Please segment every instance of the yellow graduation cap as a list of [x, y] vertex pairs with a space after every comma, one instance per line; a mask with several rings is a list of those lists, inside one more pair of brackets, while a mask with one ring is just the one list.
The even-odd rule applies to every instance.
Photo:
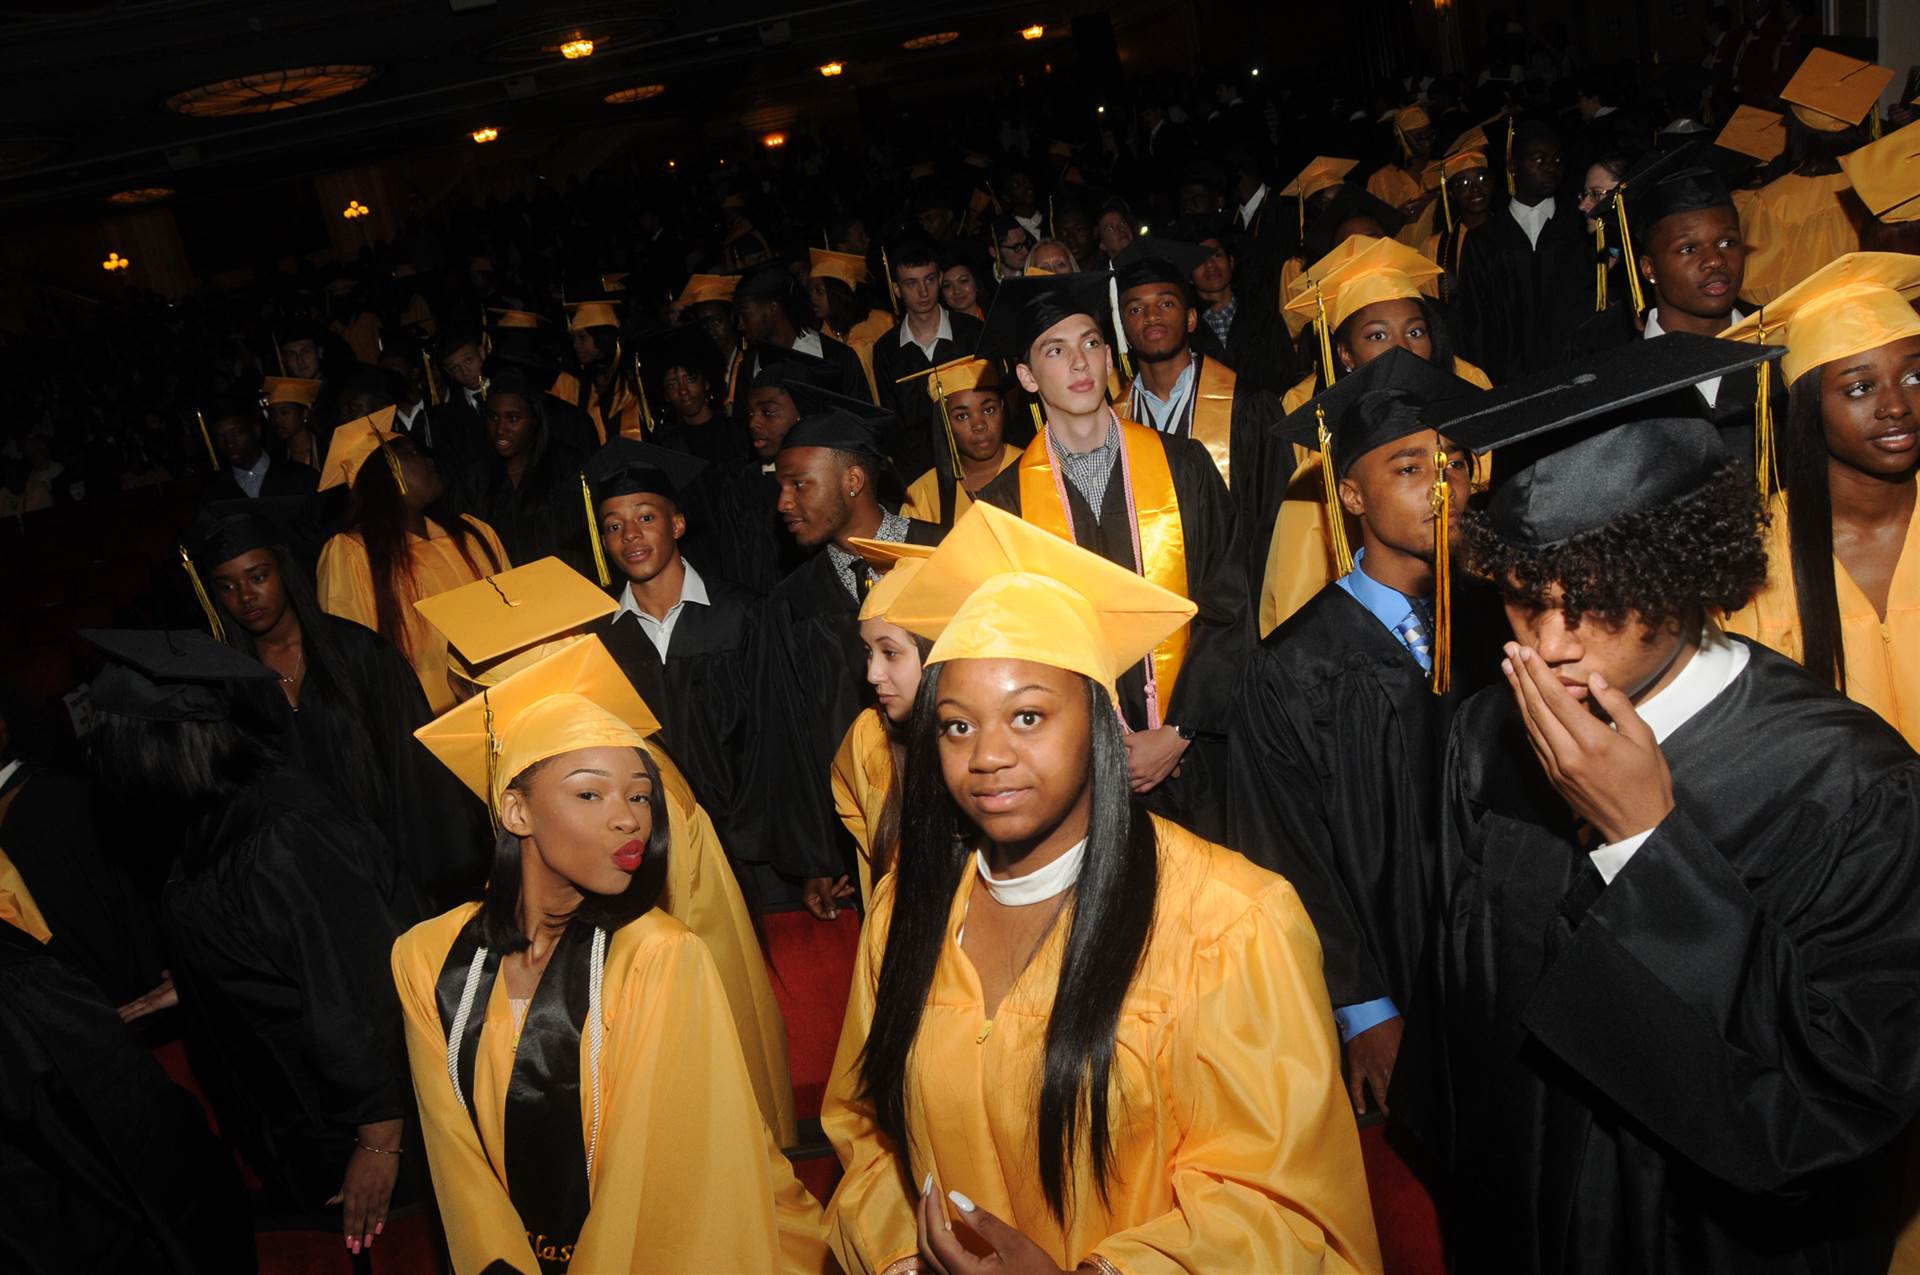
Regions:
[[499, 661], [619, 610], [613, 598], [556, 557], [547, 557], [414, 602], [415, 608], [446, 640], [465, 665], [460, 674], [473, 683], [497, 679]]
[[294, 403], [311, 408], [316, 400], [322, 384], [320, 380], [314, 379], [268, 376], [263, 379], [263, 392], [267, 406]]
[[405, 486], [398, 460], [386, 445], [402, 436], [391, 429], [396, 409], [390, 406], [369, 415], [346, 423], [335, 429], [331, 437], [317, 488], [324, 491], [339, 486], [351, 486], [356, 480], [364, 464], [378, 452], [386, 457], [397, 483], [404, 494]]
[[696, 274], [691, 276], [675, 303], [677, 307], [683, 308], [707, 302], [731, 302], [739, 282], [739, 276]]
[[495, 326], [501, 329], [534, 329], [544, 326], [545, 321], [542, 317], [531, 312], [507, 308], [489, 307], [486, 312], [495, 316]]
[[1422, 254], [1389, 238], [1355, 235], [1347, 239], [1301, 274], [1283, 311], [1290, 333], [1297, 336], [1310, 322], [1318, 326], [1326, 375], [1332, 377], [1331, 337], [1356, 310], [1375, 302], [1429, 295], [1443, 270]]
[[887, 618], [886, 613], [906, 585], [935, 550], [929, 546], [856, 538], [848, 542], [873, 570], [884, 572], [880, 580], [871, 586], [859, 610], [858, 619], [862, 621], [877, 618]]
[[1451, 152], [1428, 165], [1424, 176], [1437, 184], [1440, 191], [1446, 226], [1449, 232], [1454, 228], [1447, 183], [1452, 177], [1459, 174], [1489, 168], [1485, 152], [1478, 150], [1465, 150], [1457, 152]]
[[1396, 139], [1404, 153], [1410, 155], [1413, 151], [1406, 137], [1409, 133], [1418, 129], [1430, 127], [1430, 118], [1423, 108], [1416, 104], [1401, 109], [1392, 113], [1392, 123]]
[[566, 308], [569, 312], [569, 332], [577, 332], [596, 327], [619, 327], [619, 318], [616, 308], [617, 302], [599, 301], [571, 303]]
[[929, 399], [938, 406], [954, 472], [957, 476], [962, 470], [960, 455], [947, 412], [946, 397], [956, 393], [980, 389], [1000, 389], [1003, 382], [996, 362], [972, 356], [964, 356], [926, 370], [912, 373], [896, 379], [896, 385], [925, 377]]
[[1920, 123], [1914, 123], [1840, 158], [1839, 162], [1858, 196], [1873, 215], [1883, 222], [1910, 222], [1920, 218]]
[[1736, 108], [1715, 140], [1715, 145], [1750, 157], [1764, 163], [1769, 163], [1784, 151], [1786, 144], [1786, 130], [1783, 115], [1744, 105]]
[[1053, 277], [1056, 272], [1030, 264], [1022, 272], [1025, 277]]
[[1316, 156], [1295, 178], [1278, 192], [1281, 197], [1292, 198], [1298, 202], [1299, 223], [1303, 234], [1306, 203], [1316, 194], [1340, 184], [1357, 165], [1357, 160], [1336, 157]]
[[1894, 70], [1817, 47], [1810, 52], [1780, 94], [1803, 124], [1819, 132], [1836, 132], [1862, 123], [1874, 110], [1875, 103], [1893, 77]]
[[1084, 675], [1114, 694], [1118, 678], [1191, 620], [1197, 609], [1192, 602], [1064, 539], [983, 502], [974, 503], [885, 611], [889, 621], [935, 642], [927, 663], [964, 659], [1026, 659]]
[[603, 273], [600, 277], [601, 290], [607, 292], [620, 292], [626, 290], [625, 280], [629, 277], [629, 272], [624, 272]]
[[856, 288], [868, 279], [869, 273], [865, 258], [859, 255], [816, 248], [809, 248], [810, 265], [809, 278], [829, 278], [839, 280], [850, 289]]
[[1920, 257], [1903, 253], [1857, 252], [1843, 255], [1782, 294], [1774, 302], [1722, 332], [1722, 338], [1787, 345], [1780, 366], [1789, 385], [1823, 364], [1872, 350], [1890, 342], [1920, 334], [1920, 317], [1911, 304], [1920, 297]]
[[659, 723], [597, 637], [576, 640], [493, 685], [415, 731], [415, 737], [497, 813], [500, 796], [510, 782], [534, 764], [575, 750], [602, 747], [645, 747], [646, 737], [659, 729]]

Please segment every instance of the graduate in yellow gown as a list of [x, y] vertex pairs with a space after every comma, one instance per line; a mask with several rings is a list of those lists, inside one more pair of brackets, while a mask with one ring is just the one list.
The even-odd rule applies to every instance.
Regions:
[[894, 328], [897, 320], [891, 312], [868, 307], [859, 295], [861, 287], [870, 283], [870, 272], [864, 255], [810, 247], [807, 292], [822, 333], [849, 346], [857, 354], [876, 402], [879, 396], [873, 365], [873, 349], [876, 341]]
[[[721, 981], [761, 1114], [783, 1147], [798, 1141], [784, 1024], [752, 920], [716, 828], [681, 771], [649, 727], [646, 746], [659, 772], [674, 837], [662, 908], [705, 941]], [[564, 647], [582, 640], [578, 628], [618, 608], [609, 596], [556, 558], [547, 558], [416, 604], [419, 610], [450, 643], [457, 666], [455, 681], [462, 700]], [[634, 700], [650, 723], [656, 720], [636, 691]]]
[[[1452, 371], [1454, 375], [1483, 390], [1492, 386], [1483, 370], [1452, 353], [1452, 339], [1430, 299], [1442, 271], [1436, 263], [1392, 240], [1356, 235], [1347, 239], [1303, 274], [1283, 314], [1295, 339], [1310, 328], [1324, 331], [1321, 360], [1332, 362], [1341, 373], [1353, 371], [1397, 345]], [[1257, 620], [1262, 638], [1340, 575], [1326, 521], [1324, 490], [1318, 452], [1297, 446], [1275, 452], [1280, 465], [1292, 461], [1291, 473], [1269, 475], [1279, 496], [1262, 515], [1270, 533]], [[1309, 402], [1321, 386], [1319, 374], [1310, 374], [1282, 395], [1282, 407], [1289, 416]], [[1349, 542], [1358, 543], [1358, 525], [1349, 525]]]
[[660, 773], [646, 748], [647, 712], [597, 639], [587, 639], [539, 660], [418, 731], [421, 741], [490, 804], [501, 830], [487, 897], [414, 927], [395, 944], [392, 961], [433, 1180], [455, 1270], [473, 1275], [500, 1261], [525, 1275], [567, 1272], [818, 1271], [828, 1270], [819, 1214], [759, 1115], [711, 956], [694, 934], [656, 906], [668, 881], [672, 831]]
[[1434, 132], [1426, 111], [1416, 104], [1392, 112], [1390, 119], [1397, 145], [1396, 162], [1380, 166], [1369, 176], [1365, 191], [1398, 211], [1406, 221], [1396, 238], [1416, 250], [1434, 231], [1441, 176], [1430, 165]]
[[929, 547], [864, 540], [855, 543], [872, 568], [887, 572], [869, 591], [858, 613], [860, 640], [866, 654], [867, 679], [877, 703], [862, 710], [844, 736], [830, 767], [830, 782], [836, 813], [856, 841], [861, 905], [869, 908], [873, 882], [893, 868], [902, 814], [898, 775], [903, 771], [905, 736], [930, 643], [884, 620], [884, 611], [932, 551]]
[[1838, 164], [1838, 155], [1853, 150], [1866, 141], [1864, 127], [1894, 71], [1823, 49], [1812, 50], [1781, 93], [1788, 106], [1788, 150], [1795, 167], [1760, 188], [1740, 211], [1748, 250], [1743, 295], [1750, 301], [1766, 307], [1818, 269], [1860, 247], [1859, 233], [1841, 197], [1851, 190], [1851, 181]]
[[822, 1121], [847, 1171], [827, 1210], [830, 1240], [846, 1272], [1129, 1271], [1256, 1272], [1380, 1270], [1380, 1259], [1353, 1120], [1343, 1094], [1318, 941], [1293, 889], [1284, 879], [1145, 812], [1128, 792], [1122, 728], [1112, 702], [1115, 678], [1194, 614], [1190, 601], [988, 505], [976, 504], [886, 611], [890, 621], [935, 640], [919, 695], [909, 752], [906, 824], [899, 868], [875, 890]]
[[1920, 257], [1889, 253], [1855, 253], [1843, 257], [1723, 334], [1729, 338], [1787, 345], [1781, 368], [1792, 389], [1779, 443], [1781, 491], [1772, 504], [1768, 583], [1748, 605], [1725, 619], [1726, 630], [1749, 636], [1805, 664], [1814, 675], [1879, 713], [1915, 747], [1920, 747], [1920, 518], [1916, 518], [1916, 466], [1920, 464], [1920, 319], [1911, 302], [1920, 298]]
[[334, 430], [318, 486], [322, 491], [345, 484], [353, 493], [346, 529], [329, 539], [318, 558], [316, 587], [322, 610], [362, 624], [390, 641], [410, 663], [434, 712], [446, 711], [454, 699], [448, 680], [447, 641], [413, 610], [414, 601], [478, 580], [511, 565], [494, 531], [479, 519], [455, 513], [443, 505], [445, 485], [433, 461], [391, 427], [395, 409], [389, 407]]
[[950, 527], [971, 505], [975, 493], [1020, 460], [1022, 449], [1004, 444], [1007, 407], [1003, 382], [997, 363], [969, 355], [902, 379], [921, 382], [940, 413], [949, 451], [946, 462], [924, 472], [909, 485], [901, 516]]

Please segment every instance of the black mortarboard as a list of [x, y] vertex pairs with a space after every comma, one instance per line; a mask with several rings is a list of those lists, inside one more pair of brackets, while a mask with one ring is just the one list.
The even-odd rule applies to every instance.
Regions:
[[837, 370], [823, 359], [789, 347], [783, 347], [757, 341], [750, 347], [749, 356], [753, 358], [758, 369], [751, 384], [752, 389], [776, 388], [789, 389], [797, 385], [808, 385], [823, 388], [839, 383]]
[[721, 352], [703, 328], [695, 325], [682, 325], [651, 336], [638, 345], [637, 359], [651, 387], [658, 387], [670, 368], [677, 367], [693, 372], [718, 390], [724, 374]]
[[1358, 458], [1377, 447], [1420, 431], [1435, 429], [1434, 416], [1460, 410], [1461, 401], [1481, 397], [1482, 390], [1405, 349], [1396, 347], [1342, 378], [1281, 422], [1281, 437], [1311, 449], [1318, 448], [1318, 428], [1323, 417], [1331, 437], [1330, 446], [1336, 477], [1344, 476]]
[[1002, 358], [1011, 363], [1025, 362], [1034, 342], [1051, 327], [1075, 315], [1089, 315], [1099, 322], [1109, 311], [1108, 276], [1098, 272], [1063, 276], [1017, 276], [1000, 282], [975, 354], [985, 358]]
[[243, 554], [264, 548], [285, 547], [289, 541], [288, 528], [310, 503], [307, 496], [224, 500], [209, 503], [198, 512], [184, 539], [185, 547], [202, 571], [208, 571]]
[[1656, 340], [1637, 341], [1513, 382], [1442, 413], [1428, 424], [1457, 444], [1478, 453], [1497, 449], [1493, 487], [1486, 514], [1500, 536], [1533, 547], [1547, 547], [1600, 528], [1619, 516], [1657, 508], [1699, 487], [1730, 460], [1717, 430], [1704, 416], [1698, 394], [1683, 393], [1700, 382], [1752, 367], [1782, 353], [1779, 348], [1671, 332]]
[[679, 504], [681, 495], [707, 467], [706, 462], [685, 452], [618, 436], [589, 457], [584, 468], [596, 503], [613, 497], [645, 493], [658, 493]]
[[79, 635], [100, 649], [112, 661], [91, 683], [91, 700], [98, 709], [128, 717], [162, 721], [218, 721], [230, 715], [222, 684], [250, 680], [273, 680], [278, 676], [263, 664], [199, 630], [88, 630], [81, 630]]
[[734, 292], [734, 299], [787, 297], [792, 294], [796, 286], [793, 276], [785, 264], [780, 262], [772, 262], [753, 269], [743, 276]]
[[1653, 151], [1642, 157], [1615, 188], [1606, 205], [1617, 235], [1620, 215], [1623, 208], [1637, 249], [1645, 248], [1645, 237], [1657, 221], [1671, 215], [1733, 205], [1732, 197], [1721, 175], [1711, 165], [1706, 145], [1690, 144], [1668, 151]]
[[822, 447], [866, 455], [884, 463], [888, 455], [881, 439], [881, 430], [895, 419], [891, 412], [866, 402], [811, 385], [791, 385], [788, 390], [802, 416], [782, 439], [781, 450], [799, 447]]
[[1212, 258], [1215, 250], [1172, 239], [1157, 237], [1144, 237], [1135, 239], [1114, 258], [1118, 290], [1123, 293], [1132, 288], [1157, 283], [1168, 283], [1189, 286], [1192, 274]]

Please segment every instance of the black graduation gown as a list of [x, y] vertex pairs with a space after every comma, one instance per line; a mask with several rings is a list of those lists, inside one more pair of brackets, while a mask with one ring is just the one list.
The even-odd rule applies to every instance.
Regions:
[[769, 862], [778, 831], [785, 798], [762, 788], [754, 769], [759, 738], [753, 671], [759, 657], [761, 599], [751, 591], [702, 572], [709, 604], [683, 604], [664, 662], [638, 619], [622, 614], [593, 621], [587, 631], [598, 636], [661, 723], [660, 737], [715, 825], [730, 860], [749, 863]]
[[[762, 715], [764, 770], [769, 790], [792, 800], [793, 809], [779, 812], [780, 826], [789, 833], [770, 862], [792, 880], [851, 872], [850, 845], [831, 808], [830, 777], [832, 759], [851, 724], [866, 703], [865, 655], [858, 634], [859, 602], [842, 583], [824, 547], [775, 587], [764, 607], [754, 697]], [[909, 519], [908, 543], [936, 545], [942, 533], [936, 525]]]
[[1592, 316], [1594, 248], [1583, 216], [1572, 200], [1560, 196], [1535, 248], [1507, 208], [1499, 208], [1473, 237], [1472, 248], [1462, 255], [1452, 313], [1454, 334], [1461, 355], [1481, 368], [1495, 385], [1550, 367], [1561, 358], [1574, 329]]
[[68, 1275], [72, 1272], [163, 1272], [167, 1275], [239, 1275], [255, 1270], [252, 1228], [232, 1153], [212, 1136], [196, 1100], [173, 1084], [92, 983], [26, 934], [0, 923], [0, 1179], [6, 1204], [0, 1208], [0, 1266], [12, 1275]]
[[160, 983], [162, 965], [156, 928], [147, 901], [137, 898], [121, 858], [104, 852], [93, 820], [97, 799], [89, 785], [75, 776], [22, 763], [0, 794], [0, 848], [19, 872], [50, 930], [52, 952], [91, 980], [113, 1005], [122, 1005], [150, 991]]
[[[1451, 1105], [1422, 1119], [1425, 1134], [1449, 1131], [1459, 1211], [1455, 1269], [1513, 1272], [1882, 1272], [1888, 1267], [1902, 1178], [1903, 1138], [1920, 1100], [1920, 758], [1874, 713], [1818, 686], [1789, 660], [1748, 642], [1752, 661], [1734, 683], [1664, 741], [1677, 806], [1608, 886], [1585, 855], [1567, 807], [1542, 774], [1505, 686], [1477, 695], [1457, 714], [1449, 747], [1442, 854], [1456, 877], [1443, 925], [1446, 1066]], [[1403, 1052], [1392, 1104], [1402, 1111]]]
[[401, 1018], [387, 957], [394, 940], [418, 909], [378, 830], [302, 773], [285, 767], [249, 787], [195, 827], [162, 895], [162, 906], [196, 1074], [213, 1102], [224, 1134], [234, 1140], [272, 1197], [316, 1211], [337, 1189], [359, 1125], [403, 1117], [410, 1107]]
[[917, 476], [938, 463], [951, 464], [942, 421], [923, 378], [900, 384], [898, 379], [974, 353], [984, 326], [981, 321], [963, 313], [946, 312], [953, 336], [935, 341], [933, 359], [929, 359], [921, 347], [910, 340], [901, 345], [901, 334], [907, 330], [906, 317], [874, 343], [872, 358], [880, 405], [894, 412], [897, 422], [886, 441], [890, 456], [900, 473]]
[[711, 515], [703, 539], [696, 539], [693, 518], [689, 514], [689, 534], [683, 551], [705, 563], [712, 563], [720, 575], [763, 596], [808, 557], [787, 531], [777, 509], [779, 486], [771, 467], [756, 459], [720, 470], [710, 468], [700, 478]]
[[[1251, 526], [1251, 520], [1259, 516], [1267, 482], [1265, 453], [1271, 448], [1282, 448], [1290, 466], [1292, 447], [1269, 439], [1286, 415], [1278, 394], [1249, 385], [1235, 369], [1234, 391], [1229, 424], [1229, 460], [1232, 482], [1229, 491], [1233, 503], [1236, 526]], [[1190, 397], [1186, 412], [1168, 433], [1181, 438], [1191, 438], [1194, 398]], [[1207, 359], [1213, 356], [1196, 349], [1193, 356], [1196, 384]]]
[[478, 409], [468, 403], [465, 390], [451, 385], [448, 398], [440, 404], [429, 408], [428, 413], [433, 455], [443, 474], [450, 479], [491, 454], [486, 440], [484, 422]]
[[[1218, 841], [1224, 837], [1227, 805], [1225, 738], [1241, 670], [1253, 639], [1233, 501], [1205, 447], [1191, 440], [1157, 435], [1165, 449], [1182, 521], [1188, 596], [1199, 608], [1190, 625], [1189, 643], [1177, 684], [1162, 705], [1163, 721], [1199, 732], [1182, 761], [1179, 775], [1160, 786], [1149, 800], [1157, 812], [1181, 822], [1200, 835]], [[1076, 544], [1129, 569], [1135, 569], [1122, 467], [1116, 457], [1098, 522], [1073, 483], [1065, 483]], [[1144, 670], [1135, 665], [1117, 683], [1120, 710], [1130, 726], [1141, 730], [1147, 723]], [[1021, 516], [1020, 466], [1015, 464], [982, 489], [979, 499]]]
[[478, 896], [491, 865], [491, 841], [483, 806], [412, 734], [433, 716], [413, 669], [391, 644], [357, 622], [330, 615], [319, 616], [327, 646], [341, 664], [328, 672], [347, 684], [344, 688], [308, 669], [297, 712], [275, 683], [254, 683], [252, 694], [260, 710], [279, 726], [281, 744], [291, 762], [379, 828], [425, 909], [420, 915], [397, 918], [408, 923]]
[[515, 489], [507, 476], [504, 462], [491, 458], [469, 467], [459, 480], [455, 503], [460, 512], [474, 515], [494, 529], [512, 564], [527, 564], [548, 556], [557, 556], [574, 569], [591, 578], [595, 571], [580, 479], [583, 452], [550, 440], [548, 454], [523, 475], [521, 488]]
[[[267, 470], [262, 479], [260, 498], [284, 498], [310, 496], [317, 490], [318, 476], [315, 468], [281, 457], [270, 459]], [[210, 476], [203, 498], [206, 502], [243, 500], [249, 497], [234, 477], [231, 469], [223, 468], [217, 473]]]
[[1444, 742], [1455, 699], [1433, 695], [1427, 675], [1397, 638], [1343, 588], [1330, 584], [1260, 643], [1249, 660], [1229, 735], [1233, 799], [1229, 845], [1289, 879], [1299, 892], [1322, 943], [1328, 991], [1336, 1009], [1389, 997], [1404, 1016], [1410, 1010], [1440, 879], [1436, 811]]

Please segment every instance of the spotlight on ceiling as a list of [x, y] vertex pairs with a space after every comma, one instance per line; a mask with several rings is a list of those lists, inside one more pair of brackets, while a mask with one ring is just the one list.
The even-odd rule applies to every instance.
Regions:
[[595, 47], [593, 40], [576, 35], [573, 39], [567, 41], [560, 45], [560, 51], [563, 57], [568, 60], [577, 60], [591, 57]]
[[1023, 40], [1031, 41], [1038, 40], [1044, 37], [1046, 33], [1045, 25], [1035, 24], [1022, 29], [1020, 33]]
[[500, 135], [498, 128], [487, 126], [472, 131], [471, 138], [477, 144], [485, 144], [497, 140]]
[[761, 140], [763, 145], [768, 149], [778, 149], [785, 146], [787, 142], [787, 135], [781, 132], [771, 132], [764, 135]]
[[842, 75], [845, 69], [844, 64], [839, 61], [831, 61], [818, 67], [819, 73], [824, 77], [832, 78]]
[[123, 257], [115, 251], [111, 251], [107, 259], [103, 260], [101, 264], [103, 269], [111, 274], [116, 274], [127, 269], [130, 265], [130, 259]]

